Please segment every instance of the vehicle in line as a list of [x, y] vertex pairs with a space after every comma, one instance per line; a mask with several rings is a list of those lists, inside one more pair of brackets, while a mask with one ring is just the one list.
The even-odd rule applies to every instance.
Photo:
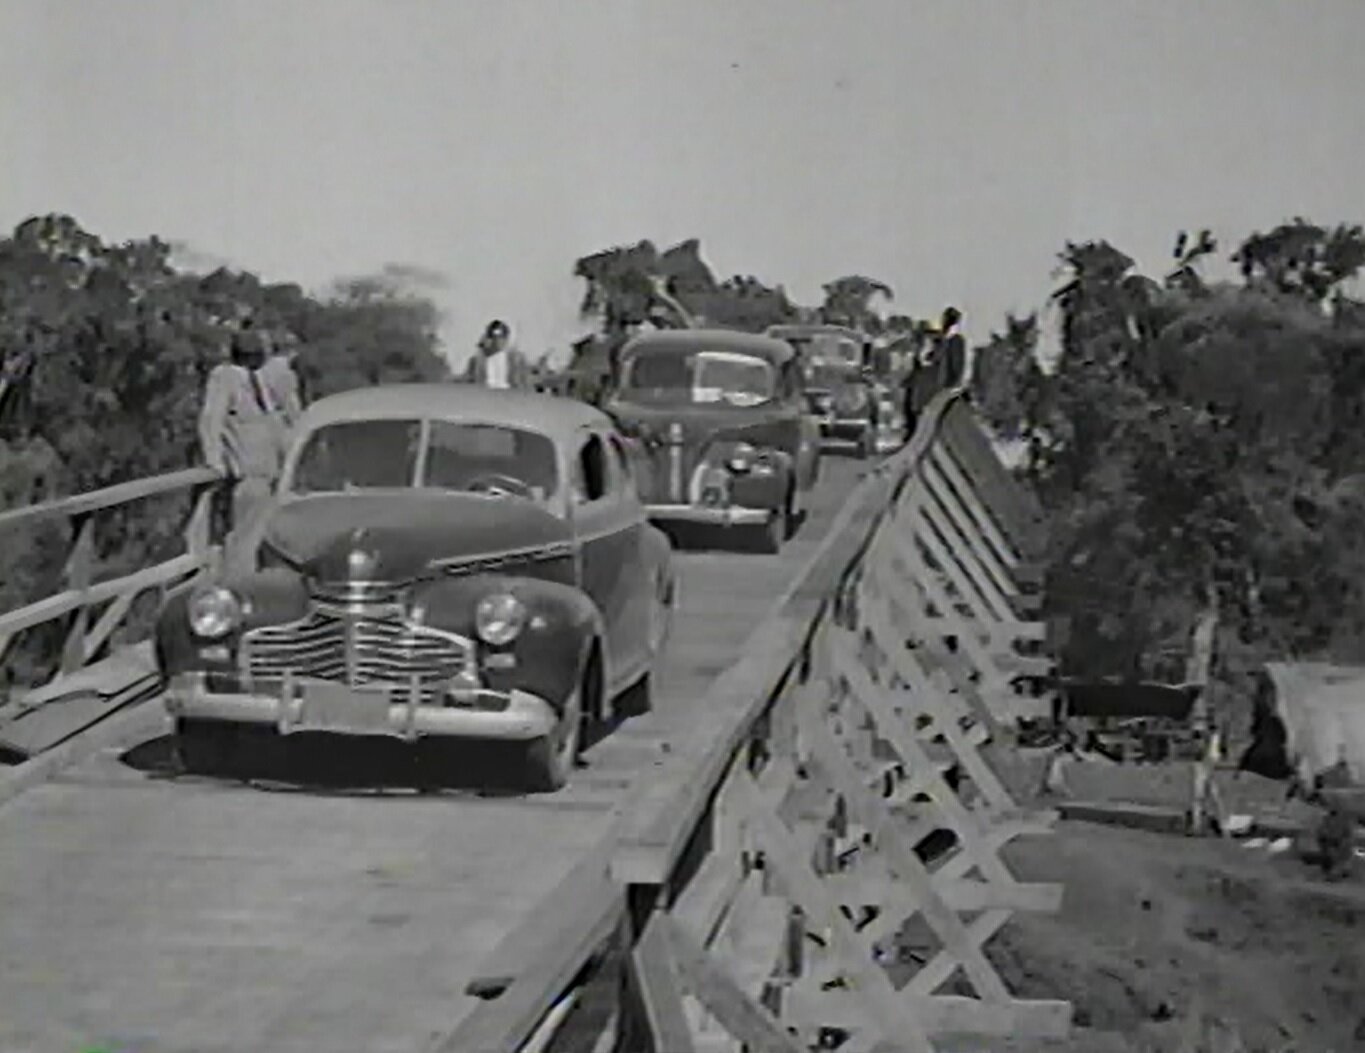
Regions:
[[663, 524], [702, 523], [747, 535], [760, 551], [773, 554], [800, 528], [807, 495], [817, 482], [820, 463], [819, 433], [806, 405], [804, 386], [794, 350], [784, 342], [759, 335], [723, 329], [693, 328], [643, 333], [624, 345], [606, 409], [637, 445], [641, 490], [650, 519]]
[[665, 645], [675, 593], [670, 542], [645, 516], [629, 465], [625, 441], [607, 416], [578, 400], [459, 384], [412, 384], [354, 390], [319, 400], [300, 419], [271, 510], [257, 532], [255, 571], [193, 583], [169, 596], [159, 615], [155, 643], [180, 756], [188, 770], [218, 773], [232, 766], [245, 730], [284, 736], [324, 733], [368, 738], [499, 740], [518, 755], [528, 788], [551, 791], [565, 784], [592, 722], [648, 708], [650, 674]]
[[810, 411], [817, 417], [823, 447], [831, 450], [852, 448], [858, 458], [867, 458], [891, 444], [894, 420], [887, 412], [889, 389], [872, 375], [867, 342], [863, 335], [848, 327], [826, 324], [772, 326], [766, 331], [768, 336], [785, 341], [797, 351]]

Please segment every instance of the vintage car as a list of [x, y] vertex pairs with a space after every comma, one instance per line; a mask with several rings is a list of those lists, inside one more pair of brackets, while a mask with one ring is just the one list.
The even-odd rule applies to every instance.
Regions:
[[591, 721], [648, 708], [649, 676], [666, 638], [675, 592], [669, 540], [644, 516], [621, 435], [601, 411], [575, 400], [456, 384], [412, 384], [356, 390], [322, 399], [307, 409], [297, 428], [272, 507], [248, 545], [255, 558], [236, 571], [184, 587], [164, 603], [154, 637], [181, 756], [189, 769], [218, 771], [240, 759], [233, 748], [248, 726], [285, 735], [322, 731], [353, 736], [500, 740], [518, 756], [532, 789], [551, 790], [565, 783]]
[[879, 440], [887, 429], [883, 427], [882, 402], [870, 370], [864, 338], [854, 330], [834, 325], [787, 325], [770, 327], [766, 335], [787, 342], [797, 351], [810, 410], [819, 420], [820, 434], [826, 448], [844, 448], [851, 445], [860, 458], [869, 457], [880, 448]]
[[650, 518], [662, 523], [705, 523], [748, 532], [763, 552], [775, 553], [800, 525], [805, 495], [816, 483], [820, 457], [818, 431], [806, 408], [802, 381], [793, 349], [785, 343], [757, 335], [721, 329], [684, 329], [640, 334], [622, 348], [612, 393], [604, 407], [635, 442], [641, 468], [641, 490]]

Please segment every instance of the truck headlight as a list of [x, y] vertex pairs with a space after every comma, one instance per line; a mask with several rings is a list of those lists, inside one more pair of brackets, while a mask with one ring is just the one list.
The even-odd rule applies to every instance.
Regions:
[[488, 595], [480, 600], [476, 608], [475, 617], [476, 632], [482, 641], [493, 646], [504, 646], [515, 640], [523, 630], [527, 619], [527, 612], [524, 604], [513, 595], [506, 593]]
[[191, 629], [196, 636], [206, 639], [219, 639], [229, 634], [240, 625], [242, 616], [242, 603], [230, 589], [219, 586], [212, 586], [196, 591], [192, 596], [187, 607], [187, 616]]

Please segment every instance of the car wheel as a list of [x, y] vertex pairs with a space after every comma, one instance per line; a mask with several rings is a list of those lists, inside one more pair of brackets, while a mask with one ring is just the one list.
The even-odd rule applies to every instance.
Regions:
[[764, 554], [776, 554], [780, 551], [784, 537], [786, 517], [785, 513], [780, 511], [773, 511], [767, 518], [764, 523], [757, 528], [756, 540], [759, 551]]
[[175, 721], [174, 746], [182, 769], [185, 773], [217, 776], [227, 774], [234, 768], [237, 757], [235, 729], [221, 722], [182, 718]]
[[525, 775], [528, 788], [531, 792], [552, 792], [564, 787], [577, 760], [581, 746], [584, 721], [583, 704], [583, 690], [577, 687], [566, 702], [564, 712], [556, 728], [549, 734], [531, 741], [525, 748]]
[[783, 524], [784, 539], [789, 539], [795, 536], [800, 526], [803, 514], [800, 508], [795, 487], [789, 493], [784, 507]]

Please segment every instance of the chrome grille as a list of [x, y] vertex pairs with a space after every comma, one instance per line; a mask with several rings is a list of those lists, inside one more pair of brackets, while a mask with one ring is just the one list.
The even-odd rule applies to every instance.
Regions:
[[409, 689], [413, 675], [417, 677], [423, 702], [435, 702], [451, 678], [472, 668], [475, 660], [473, 644], [462, 637], [425, 626], [408, 625], [398, 615], [317, 609], [300, 621], [257, 628], [243, 635], [241, 650], [242, 672], [254, 689], [279, 686], [287, 673], [296, 678], [311, 678], [346, 683], [352, 686], [389, 685], [402, 690]]
[[675, 503], [688, 503], [688, 484], [700, 460], [700, 450], [696, 446], [661, 440], [653, 443], [647, 448], [649, 475], [647, 490], [642, 496], [646, 502]]

